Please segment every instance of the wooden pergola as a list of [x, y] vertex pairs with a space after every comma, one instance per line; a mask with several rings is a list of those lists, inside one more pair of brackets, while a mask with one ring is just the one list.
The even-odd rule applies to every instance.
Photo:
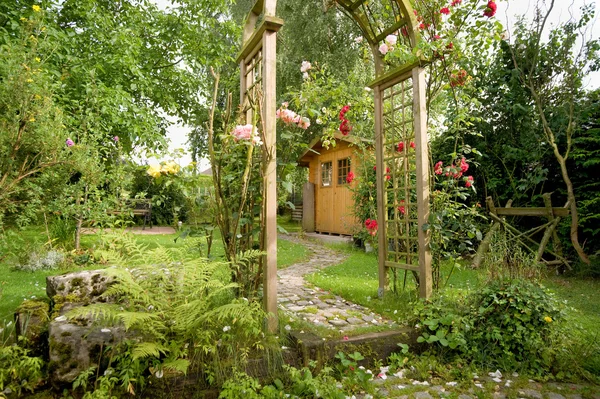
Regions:
[[[409, 0], [336, 0], [340, 9], [358, 24], [373, 53], [376, 79], [370, 85], [374, 92], [375, 108], [375, 137], [376, 149], [379, 264], [379, 297], [383, 295], [388, 285], [388, 270], [392, 269], [395, 283], [397, 269], [412, 271], [418, 279], [420, 296], [427, 299], [432, 293], [431, 258], [429, 247], [429, 231], [425, 229], [429, 215], [429, 180], [426, 99], [423, 61], [412, 56], [404, 65], [392, 66], [387, 64], [379, 49], [389, 35], [397, 36], [398, 44], [403, 43], [411, 49], [417, 46], [420, 40], [417, 21]], [[238, 58], [240, 66], [241, 104], [260, 102], [262, 125], [264, 129], [266, 154], [265, 197], [263, 203], [266, 228], [264, 247], [267, 252], [264, 271], [264, 308], [270, 315], [268, 329], [273, 332], [277, 327], [277, 294], [276, 253], [277, 240], [276, 217], [276, 78], [276, 34], [283, 24], [282, 20], [276, 17], [276, 0], [257, 0], [246, 20], [241, 51]], [[247, 111], [248, 123], [252, 123], [252, 113]]]

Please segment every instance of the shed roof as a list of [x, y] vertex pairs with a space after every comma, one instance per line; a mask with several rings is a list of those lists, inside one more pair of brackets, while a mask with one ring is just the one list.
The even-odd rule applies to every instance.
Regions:
[[[319, 155], [325, 148], [322, 144], [321, 138], [317, 137], [311, 141], [308, 145], [306, 150], [302, 153], [298, 159], [298, 165], [304, 167], [308, 167], [311, 158], [315, 155]], [[338, 132], [334, 136], [335, 140], [343, 141], [351, 144], [355, 144], [362, 143], [370, 146], [374, 145], [372, 140], [359, 137], [355, 136], [345, 136]]]

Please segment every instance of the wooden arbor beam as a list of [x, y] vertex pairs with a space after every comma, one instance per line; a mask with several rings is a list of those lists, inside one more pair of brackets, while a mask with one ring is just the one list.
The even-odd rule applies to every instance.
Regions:
[[[388, 286], [387, 273], [390, 267], [419, 272], [419, 293], [422, 298], [429, 298], [432, 293], [432, 277], [431, 256], [429, 243], [430, 232], [424, 228], [428, 222], [430, 197], [429, 192], [429, 178], [427, 124], [424, 70], [425, 60], [417, 59], [390, 70], [385, 70], [385, 64], [379, 51], [379, 46], [389, 34], [397, 34], [398, 39], [413, 48], [419, 44], [420, 37], [412, 7], [409, 0], [382, 0], [375, 2], [364, 0], [338, 0], [337, 2], [358, 24], [371, 47], [375, 62], [376, 78], [369, 86], [374, 90], [377, 192], [377, 217], [379, 228], [378, 246], [379, 296], [383, 295]], [[398, 250], [398, 234], [390, 234], [388, 223], [389, 211], [387, 183], [389, 175], [386, 171], [389, 147], [389, 141], [394, 135], [395, 128], [385, 124], [388, 118], [394, 120], [396, 109], [402, 110], [401, 125], [406, 126], [411, 125], [416, 149], [416, 159], [411, 159], [413, 166], [404, 168], [403, 176], [394, 176], [394, 180], [404, 180], [394, 182], [393, 202], [404, 196], [404, 200], [409, 204], [410, 178], [410, 170], [414, 167], [415, 171], [416, 207], [417, 215], [415, 223], [407, 220], [404, 226], [406, 236], [416, 235], [416, 244], [418, 248], [418, 257], [412, 254], [410, 239], [405, 240], [405, 251]], [[408, 110], [403, 104], [396, 108], [387, 104], [395, 95], [406, 96], [411, 87], [403, 82], [412, 80], [412, 109]], [[384, 23], [377, 19], [378, 12], [383, 9], [388, 10], [384, 13], [392, 17]], [[395, 243], [396, 247], [393, 253], [393, 261], [388, 261], [389, 247], [390, 243]], [[404, 183], [403, 191], [396, 191]], [[398, 217], [397, 213], [392, 207], [391, 211]], [[413, 256], [418, 259], [415, 266]]]
[[[276, 7], [276, 0], [258, 0], [247, 17], [243, 35], [243, 46], [236, 60], [240, 63], [240, 89], [241, 103], [244, 108], [249, 96], [258, 93], [253, 100], [260, 101], [258, 108], [261, 112], [260, 118], [264, 132], [263, 160], [264, 179], [263, 183], [264, 193], [262, 216], [265, 230], [262, 246], [266, 253], [263, 262], [263, 306], [268, 315], [266, 322], [266, 328], [268, 332], [275, 333], [278, 328], [277, 305], [277, 240], [276, 141], [276, 36], [277, 32], [283, 24], [283, 20], [275, 17]], [[246, 115], [246, 123], [253, 123], [252, 110], [247, 110]], [[258, 18], [262, 13], [264, 17], [258, 28], [256, 25]]]

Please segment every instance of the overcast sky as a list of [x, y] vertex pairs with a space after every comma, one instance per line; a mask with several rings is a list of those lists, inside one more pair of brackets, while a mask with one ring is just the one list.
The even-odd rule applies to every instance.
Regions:
[[[577, 18], [580, 14], [580, 7], [585, 4], [595, 4], [596, 16], [591, 33], [592, 37], [596, 39], [600, 37], [600, 21], [598, 17], [600, 10], [600, 0], [555, 0], [555, 4], [549, 22], [553, 25], [557, 25], [562, 22], [565, 22], [573, 17]], [[527, 15], [530, 20], [532, 17], [538, 0], [497, 0], [498, 7], [496, 16], [505, 26], [510, 33], [512, 26], [518, 15]], [[170, 140], [170, 149], [181, 148], [186, 148], [187, 135], [190, 129], [183, 126], [174, 124], [168, 130], [168, 137]], [[600, 72], [588, 75], [587, 86], [591, 88], [595, 88], [600, 86]], [[161, 9], [171, 5], [171, 0], [155, 0], [155, 2]], [[191, 163], [191, 157], [187, 156], [180, 160], [183, 166]], [[207, 161], [201, 163], [200, 170], [203, 170], [209, 166]], [[550, 0], [539, 0], [539, 4], [549, 4]], [[156, 160], [150, 162], [159, 162]]]

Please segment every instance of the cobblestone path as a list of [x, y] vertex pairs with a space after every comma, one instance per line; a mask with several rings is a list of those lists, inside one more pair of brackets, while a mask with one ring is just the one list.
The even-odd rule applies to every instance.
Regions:
[[300, 239], [297, 235], [280, 235], [279, 239], [289, 240], [305, 246], [311, 253], [310, 257], [302, 262], [294, 264], [285, 269], [278, 271], [279, 282], [278, 289], [278, 300], [280, 308], [287, 312], [318, 326], [323, 326], [343, 332], [356, 328], [377, 325], [393, 325], [392, 321], [388, 320], [364, 307], [350, 302], [327, 291], [311, 286], [305, 281], [304, 276], [310, 274], [327, 267], [342, 263], [345, 259], [346, 255], [339, 253], [311, 240]]

